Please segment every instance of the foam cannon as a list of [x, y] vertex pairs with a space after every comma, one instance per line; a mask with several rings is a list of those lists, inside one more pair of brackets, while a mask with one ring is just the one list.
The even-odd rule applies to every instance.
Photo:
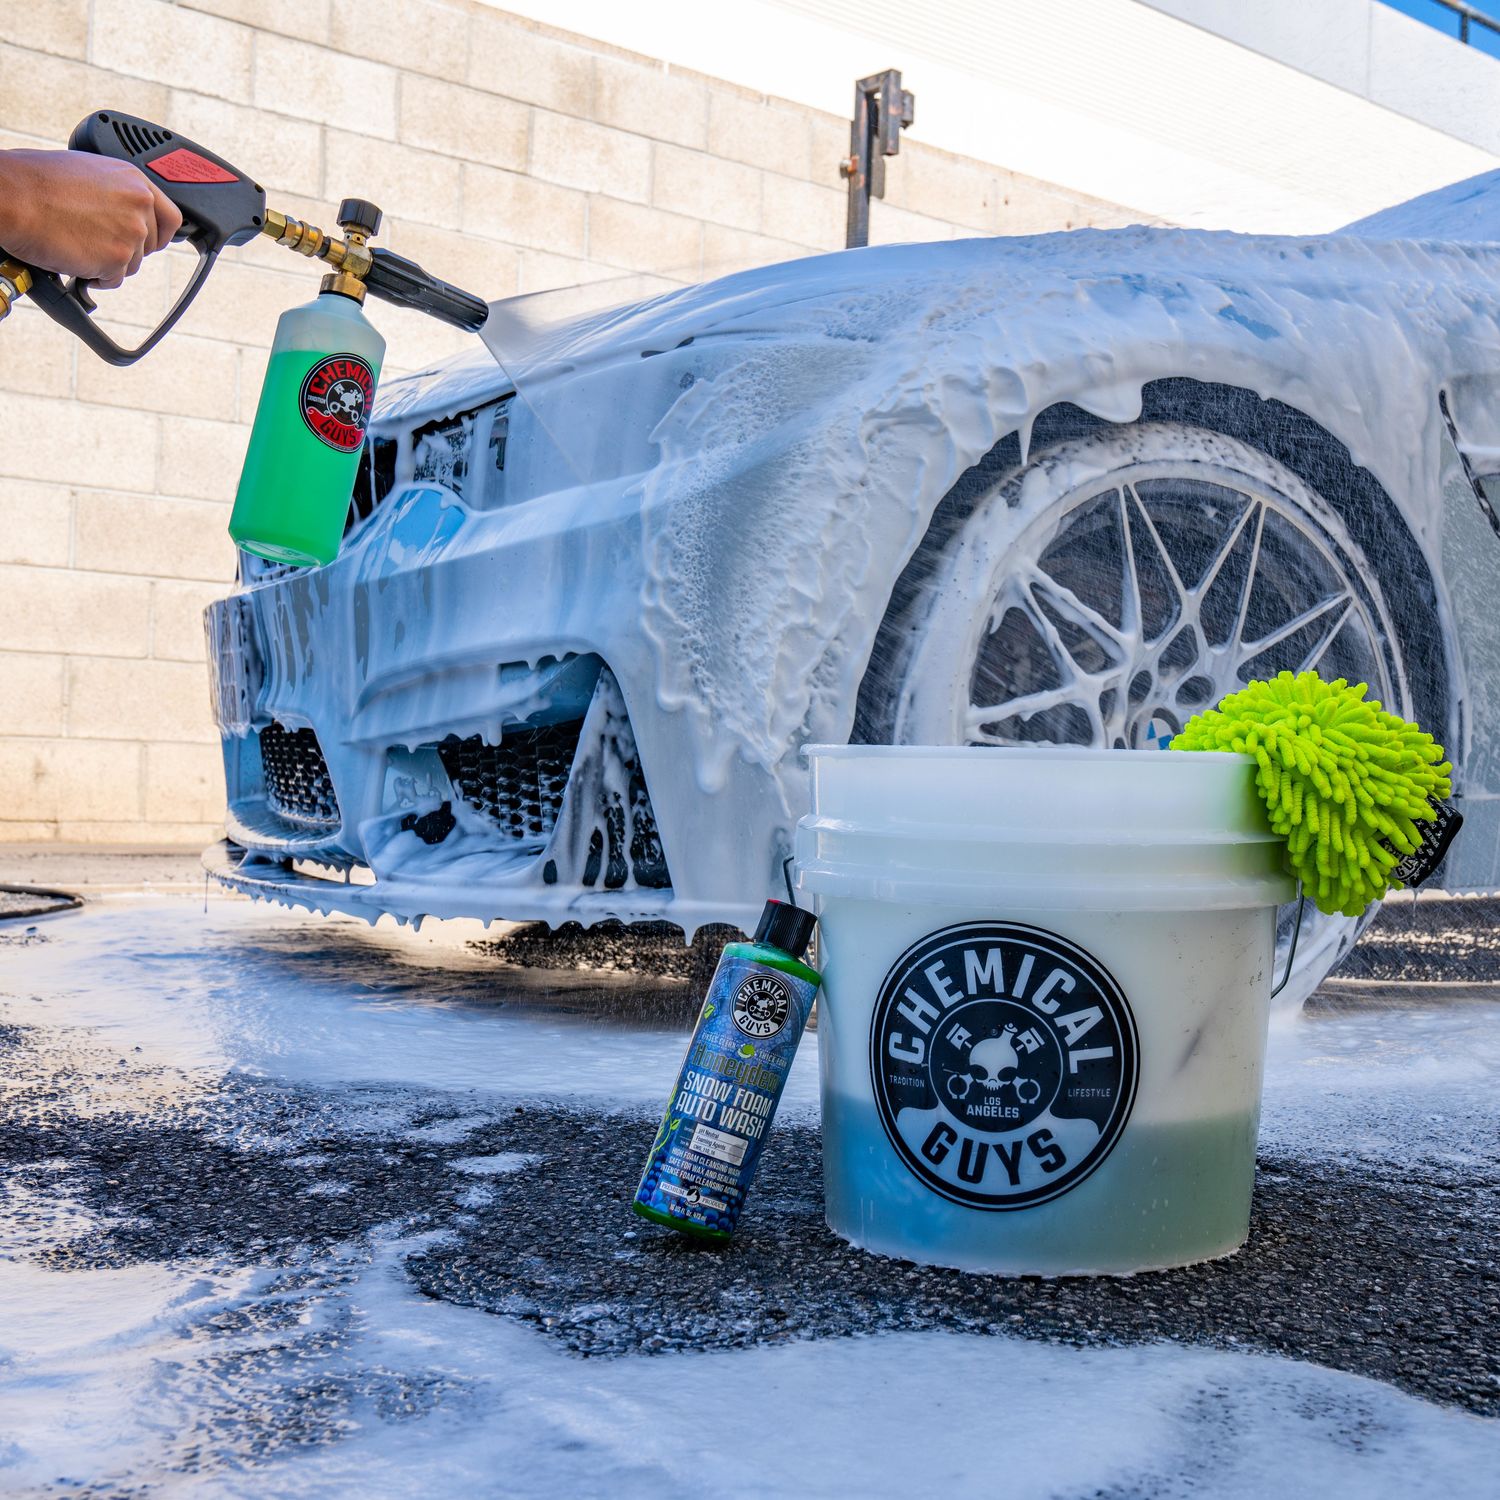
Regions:
[[470, 332], [479, 330], [489, 312], [485, 301], [434, 276], [412, 260], [367, 242], [379, 227], [380, 210], [360, 199], [346, 199], [339, 213], [340, 236], [268, 207], [263, 186], [214, 152], [158, 124], [120, 112], [96, 111], [80, 122], [69, 139], [69, 148], [128, 161], [142, 170], [182, 213], [182, 225], [174, 239], [192, 246], [199, 258], [189, 281], [159, 325], [135, 348], [122, 347], [93, 322], [96, 305], [88, 282], [26, 265], [0, 251], [0, 320], [23, 294], [107, 362], [119, 366], [131, 364], [150, 351], [180, 318], [202, 288], [220, 253], [264, 235], [306, 257], [318, 259], [330, 267], [327, 288], [362, 303], [365, 294], [418, 311]]

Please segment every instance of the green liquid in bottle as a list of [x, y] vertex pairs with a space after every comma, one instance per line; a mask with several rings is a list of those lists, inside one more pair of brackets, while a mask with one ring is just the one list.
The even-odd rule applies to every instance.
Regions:
[[307, 306], [291, 309], [281, 318], [262, 390], [229, 527], [231, 537], [243, 549], [272, 560], [306, 565], [330, 562], [339, 551], [384, 343], [351, 299], [326, 293]]

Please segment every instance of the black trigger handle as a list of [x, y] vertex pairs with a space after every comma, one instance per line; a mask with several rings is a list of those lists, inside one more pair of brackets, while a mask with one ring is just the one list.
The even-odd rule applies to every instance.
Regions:
[[108, 363], [119, 366], [131, 364], [150, 351], [181, 317], [201, 289], [221, 250], [256, 238], [266, 217], [264, 188], [215, 153], [154, 122], [120, 112], [100, 110], [85, 117], [71, 133], [68, 148], [131, 162], [182, 212], [182, 225], [174, 239], [192, 244], [199, 256], [193, 275], [164, 319], [143, 342], [131, 349], [118, 344], [91, 320], [97, 308], [87, 280], [66, 280], [54, 273], [30, 267], [33, 283], [28, 293], [40, 308]]
[[66, 281], [56, 273], [32, 269], [33, 283], [28, 293], [41, 309], [106, 362], [115, 366], [128, 366], [147, 354], [175, 325], [200, 290], [217, 257], [217, 252], [201, 254], [193, 275], [164, 319], [140, 345], [129, 349], [117, 343], [92, 320], [96, 307], [89, 290], [91, 283], [75, 278]]

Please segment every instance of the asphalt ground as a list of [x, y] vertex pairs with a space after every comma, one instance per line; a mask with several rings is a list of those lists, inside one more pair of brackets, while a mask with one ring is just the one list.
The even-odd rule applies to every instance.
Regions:
[[[1249, 1244], [1238, 1255], [1196, 1267], [1119, 1279], [994, 1279], [925, 1267], [854, 1251], [823, 1225], [817, 1127], [806, 1122], [777, 1125], [737, 1239], [726, 1249], [702, 1246], [633, 1218], [627, 1205], [655, 1125], [654, 1111], [487, 1103], [449, 1089], [378, 1085], [329, 1087], [228, 1074], [184, 1091], [170, 1066], [143, 1063], [85, 1028], [57, 1028], [41, 1018], [0, 1028], [0, 1165], [7, 1250], [56, 1269], [113, 1268], [199, 1259], [269, 1270], [311, 1298], [330, 1264], [363, 1256], [375, 1235], [431, 1236], [405, 1258], [406, 1275], [424, 1295], [523, 1322], [580, 1356], [737, 1347], [878, 1331], [943, 1329], [1012, 1335], [1082, 1346], [1160, 1341], [1276, 1353], [1375, 1378], [1413, 1394], [1489, 1416], [1500, 1414], [1500, 1171], [1427, 1152], [1420, 1166], [1261, 1153]], [[590, 942], [565, 933], [551, 958], [563, 970], [623, 968], [637, 977], [623, 992], [658, 1016], [691, 1015], [690, 981], [638, 956], [618, 932]], [[1339, 1015], [1360, 1007], [1466, 1003], [1354, 986], [1313, 1005]], [[64, 940], [70, 915], [0, 923], [0, 948]], [[319, 1414], [293, 1400], [275, 1420], [292, 1424], [332, 1421], [349, 1394], [322, 1395]], [[1465, 952], [1461, 927], [1482, 910], [1457, 904], [1425, 929]], [[473, 1176], [474, 1158], [524, 1157], [526, 1169]], [[546, 939], [523, 932], [524, 961], [533, 968], [549, 957]], [[407, 1391], [400, 1400], [441, 1401], [441, 1393]], [[1403, 964], [1393, 939], [1382, 962]]]

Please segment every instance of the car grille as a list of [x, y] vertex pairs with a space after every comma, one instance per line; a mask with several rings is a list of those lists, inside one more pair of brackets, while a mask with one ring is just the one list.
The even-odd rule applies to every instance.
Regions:
[[462, 798], [515, 840], [545, 840], [555, 827], [579, 741], [582, 720], [528, 729], [507, 729], [499, 746], [486, 744], [480, 736], [448, 737], [437, 748], [449, 780]]
[[397, 458], [397, 442], [392, 438], [373, 436], [368, 438], [362, 450], [344, 528], [345, 536], [361, 521], [367, 517], [388, 497], [395, 485]]
[[325, 760], [315, 732], [308, 728], [290, 730], [275, 722], [260, 731], [259, 740], [268, 806], [287, 821], [310, 827], [336, 828], [341, 822], [336, 798]]

